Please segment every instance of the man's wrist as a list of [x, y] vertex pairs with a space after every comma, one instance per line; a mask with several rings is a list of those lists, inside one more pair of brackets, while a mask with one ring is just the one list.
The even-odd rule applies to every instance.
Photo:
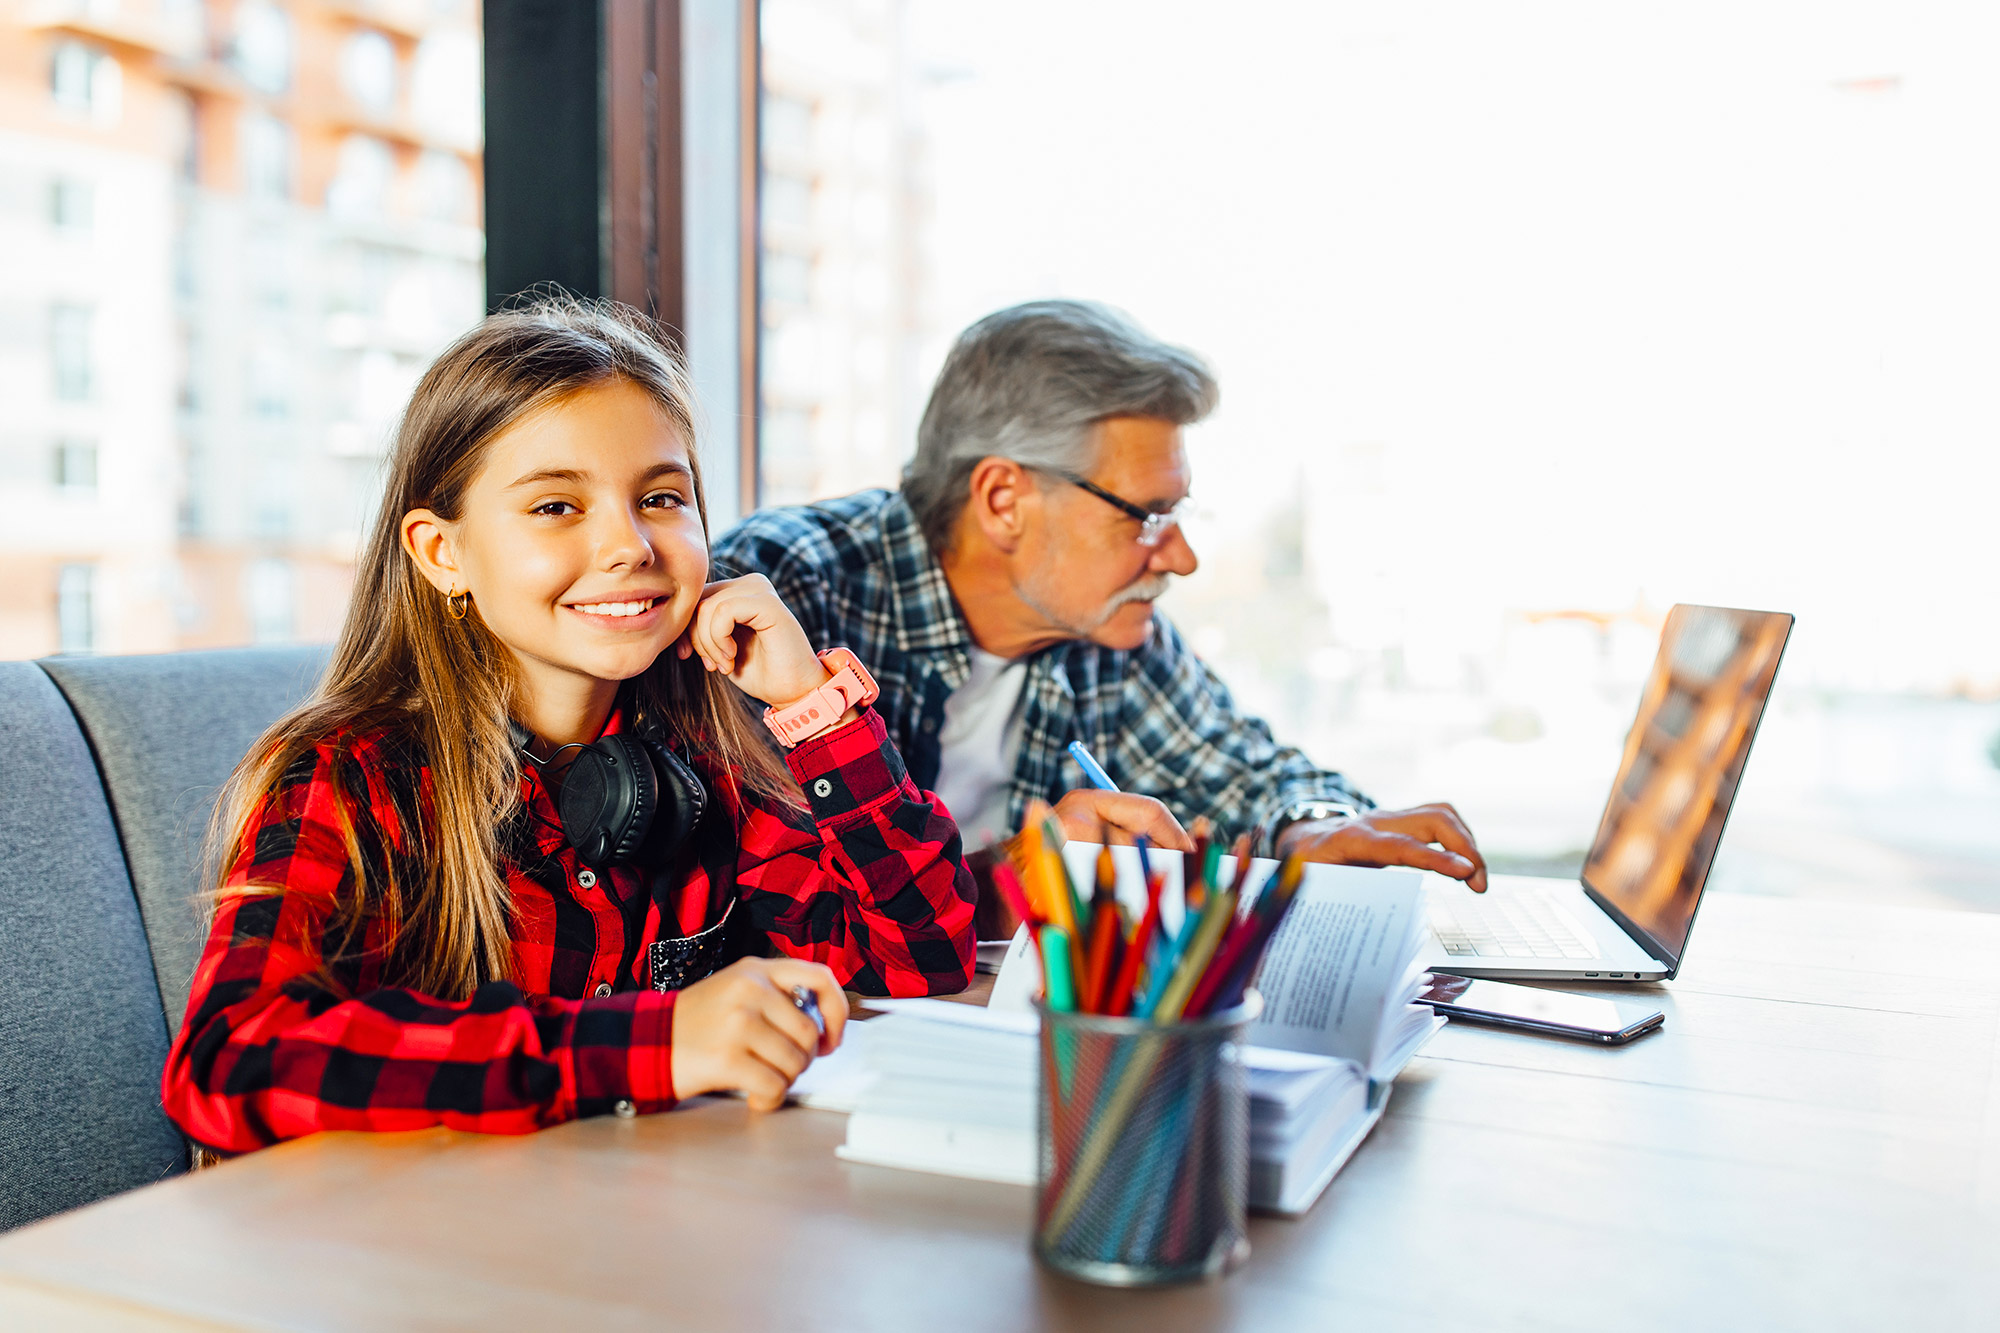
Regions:
[[1350, 803], [1325, 799], [1308, 799], [1294, 802], [1283, 809], [1270, 825], [1267, 855], [1280, 856], [1287, 855], [1297, 841], [1327, 830], [1320, 826], [1336, 825], [1359, 817], [1365, 812], [1358, 806]]

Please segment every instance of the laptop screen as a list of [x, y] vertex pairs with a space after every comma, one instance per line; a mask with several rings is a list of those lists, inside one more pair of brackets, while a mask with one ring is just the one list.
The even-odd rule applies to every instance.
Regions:
[[1677, 965], [1792, 624], [1790, 614], [1680, 605], [1669, 612], [1656, 658], [1582, 877], [1585, 886], [1642, 933], [1667, 962]]

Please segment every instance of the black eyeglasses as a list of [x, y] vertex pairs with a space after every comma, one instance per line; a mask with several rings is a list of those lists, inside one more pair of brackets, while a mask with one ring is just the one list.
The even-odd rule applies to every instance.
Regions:
[[1162, 511], [1148, 510], [1117, 495], [1076, 474], [1051, 470], [1049, 474], [1078, 487], [1099, 498], [1141, 524], [1137, 540], [1142, 547], [1156, 548], [1169, 532], [1180, 524], [1188, 511], [1191, 501], [1185, 497], [1169, 509]]

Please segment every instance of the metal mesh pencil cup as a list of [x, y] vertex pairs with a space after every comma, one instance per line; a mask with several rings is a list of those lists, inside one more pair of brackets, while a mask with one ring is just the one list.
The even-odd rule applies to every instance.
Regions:
[[1136, 1286], [1196, 1280], [1220, 1274], [1247, 1259], [1248, 1101], [1240, 1048], [1245, 1030], [1262, 1010], [1262, 998], [1253, 990], [1232, 1010], [1186, 1023], [1158, 1027], [1142, 1019], [1049, 1011], [1037, 1001], [1042, 1021], [1037, 1105], [1039, 1172], [1034, 1251], [1043, 1262], [1071, 1276], [1102, 1284]]

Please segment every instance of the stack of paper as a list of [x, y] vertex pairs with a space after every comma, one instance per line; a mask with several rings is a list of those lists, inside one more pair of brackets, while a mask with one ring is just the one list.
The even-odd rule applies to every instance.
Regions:
[[[1266, 999], [1265, 1017], [1251, 1029], [1244, 1057], [1251, 1097], [1251, 1203], [1261, 1209], [1293, 1214], [1308, 1209], [1383, 1112], [1390, 1081], [1441, 1022], [1427, 1006], [1412, 1004], [1424, 974], [1416, 965], [1426, 922], [1420, 876], [1410, 873], [1314, 865], [1265, 960], [1258, 984]], [[807, 1104], [852, 1110], [843, 1159], [1030, 1185], [1036, 1176], [1035, 1113], [1038, 1023], [1021, 980], [1036, 967], [1031, 949], [1016, 942], [987, 1009], [937, 1000], [876, 1001], [887, 1016], [850, 1027], [853, 1046], [834, 1067], [811, 1069], [797, 1091]], [[1098, 850], [1072, 845], [1068, 853], [1082, 860]]]

